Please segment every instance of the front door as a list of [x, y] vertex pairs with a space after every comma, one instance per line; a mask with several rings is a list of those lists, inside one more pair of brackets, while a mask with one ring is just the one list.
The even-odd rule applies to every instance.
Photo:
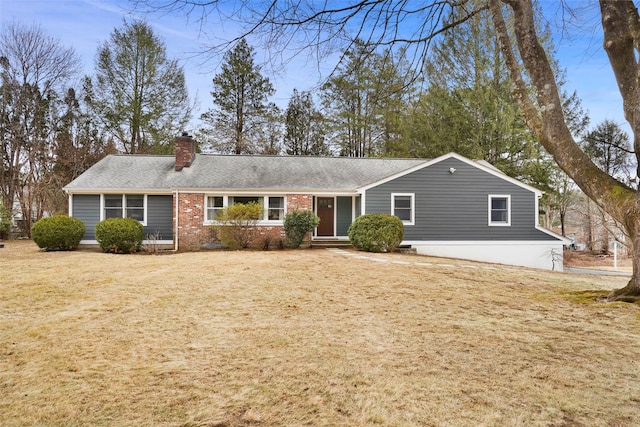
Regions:
[[320, 220], [317, 230], [317, 236], [334, 236], [334, 219], [335, 199], [332, 197], [317, 197], [316, 201], [317, 205], [317, 214]]

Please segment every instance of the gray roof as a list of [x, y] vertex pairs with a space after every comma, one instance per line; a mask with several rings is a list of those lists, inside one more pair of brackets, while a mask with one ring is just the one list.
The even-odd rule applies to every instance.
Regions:
[[350, 192], [425, 163], [426, 159], [408, 159], [278, 156], [242, 156], [198, 154], [191, 166], [178, 172], [174, 170], [175, 156], [121, 155], [108, 155], [65, 187], [69, 192], [106, 191], [161, 191], [185, 189], [211, 191], [219, 190], [300, 191], [321, 191]]

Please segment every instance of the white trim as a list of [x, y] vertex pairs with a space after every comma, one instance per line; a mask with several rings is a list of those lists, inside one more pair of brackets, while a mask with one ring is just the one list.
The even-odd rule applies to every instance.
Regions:
[[312, 234], [312, 238], [333, 238], [337, 237], [337, 199], [338, 195], [319, 195], [315, 193], [311, 196], [315, 199], [313, 204], [314, 208], [314, 214], [319, 217], [317, 212], [318, 204], [317, 197], [328, 198], [333, 198], [333, 228], [331, 236], [317, 236], [318, 227], [315, 228]]
[[[282, 226], [284, 223], [284, 217], [287, 213], [287, 195], [280, 193], [257, 194], [255, 193], [222, 193], [217, 191], [204, 193], [204, 201], [203, 208], [204, 212], [203, 225], [207, 226], [216, 225], [221, 225], [217, 221], [208, 219], [208, 199], [212, 197], [223, 197], [223, 209], [229, 207], [229, 197], [241, 196], [242, 197], [255, 197], [262, 200], [261, 203], [264, 209], [263, 218], [256, 223], [257, 226]], [[268, 205], [270, 197], [277, 197], [283, 199], [283, 220], [267, 220], [269, 207]]]
[[296, 188], [298, 189], [258, 189], [254, 190], [248, 189], [220, 188], [211, 189], [213, 188], [179, 188], [180, 192], [199, 193], [209, 195], [230, 195], [247, 196], [290, 195], [298, 194], [307, 195], [332, 196], [349, 196], [358, 195], [359, 191], [332, 190], [328, 189], [323, 191]]
[[[173, 245], [175, 242], [171, 240], [143, 240], [142, 243], [144, 245], [154, 244], [161, 245]], [[98, 241], [96, 240], [81, 240], [79, 245], [99, 245]]]
[[106, 193], [100, 193], [100, 221], [104, 221], [105, 217], [104, 195], [121, 195], [122, 199], [122, 218], [126, 218], [126, 196], [130, 195], [143, 196], [143, 221], [139, 221], [143, 226], [147, 226], [147, 219], [148, 205], [147, 194], [133, 193], [112, 193], [110, 192]]
[[357, 196], [353, 195], [351, 201], [352, 199], [352, 207], [351, 218], [351, 222], [352, 224], [354, 220], [355, 222], [357, 207]]
[[391, 215], [395, 215], [395, 196], [404, 197], [410, 197], [410, 205], [411, 203], [410, 210], [411, 208], [410, 215], [410, 221], [402, 220], [403, 225], [415, 225], [415, 193], [391, 193]]
[[535, 188], [510, 177], [493, 167], [488, 167], [477, 161], [474, 161], [467, 158], [456, 153], [450, 152], [434, 159], [428, 160], [423, 163], [403, 171], [357, 189], [358, 192], [362, 192], [385, 183], [435, 164], [447, 159], [452, 158], [456, 159], [467, 164], [504, 180], [525, 189], [542, 196], [542, 191]]
[[68, 213], [69, 217], [73, 217], [73, 196], [72, 194], [68, 194], [68, 204], [69, 208], [68, 209]]
[[66, 194], [73, 195], [77, 194], [82, 195], [109, 194], [128, 194], [133, 195], [137, 194], [158, 195], [173, 195], [175, 189], [165, 189], [161, 190], [153, 189], [129, 189], [125, 188], [121, 189], [115, 189], [111, 188], [107, 189], [97, 188], [92, 189], [81, 189], [65, 190]]
[[[488, 194], [488, 224], [490, 227], [497, 226], [511, 226], [511, 195], [497, 194]], [[499, 221], [492, 221], [491, 217], [492, 211], [492, 200], [495, 199], [501, 199], [505, 198], [507, 201], [507, 222]]]

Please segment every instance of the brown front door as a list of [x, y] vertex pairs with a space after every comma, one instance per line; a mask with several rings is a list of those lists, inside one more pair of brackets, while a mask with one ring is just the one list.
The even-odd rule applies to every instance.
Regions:
[[317, 229], [317, 236], [334, 236], [334, 217], [335, 199], [332, 197], [319, 197], [316, 199], [317, 205], [317, 214], [320, 219], [319, 225]]

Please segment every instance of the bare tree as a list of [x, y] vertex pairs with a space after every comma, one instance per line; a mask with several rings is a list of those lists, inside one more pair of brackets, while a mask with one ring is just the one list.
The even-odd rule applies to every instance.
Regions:
[[[281, 0], [263, 3], [242, 2], [242, 8], [235, 10], [240, 20], [248, 24], [246, 32], [265, 36], [265, 41], [275, 48], [290, 47], [312, 49], [321, 53], [338, 45], [342, 48], [359, 38], [369, 45], [405, 47], [416, 65], [426, 57], [430, 43], [447, 29], [472, 18], [482, 10], [490, 10], [495, 33], [514, 86], [514, 94], [522, 111], [523, 118], [536, 137], [558, 164], [591, 199], [625, 227], [632, 242], [633, 252], [633, 275], [627, 286], [612, 293], [610, 299], [640, 296], [640, 193], [598, 168], [575, 141], [562, 108], [562, 99], [552, 64], [540, 40], [533, 0], [450, 0], [423, 2], [410, 2], [398, 0], [366, 0], [346, 2], [309, 2], [302, 0]], [[604, 45], [622, 96], [625, 117], [631, 128], [635, 156], [640, 154], [640, 65], [635, 51], [640, 44], [640, 16], [632, 0], [600, 0]], [[166, 0], [155, 4], [161, 8], [201, 14], [200, 19], [214, 18], [215, 8], [224, 1]], [[458, 7], [463, 13], [449, 13]], [[449, 16], [456, 16], [456, 20], [444, 20]], [[303, 45], [294, 45], [299, 40]]]
[[40, 218], [45, 208], [47, 187], [44, 179], [50, 171], [53, 164], [53, 137], [57, 117], [55, 108], [60, 99], [59, 95], [70, 77], [78, 71], [79, 60], [72, 49], [62, 47], [57, 39], [47, 36], [38, 25], [29, 27], [13, 23], [4, 28], [0, 34], [0, 154], [2, 165], [0, 176], [0, 188], [2, 192], [2, 204], [11, 210], [19, 202], [24, 231], [29, 234], [32, 220]]

